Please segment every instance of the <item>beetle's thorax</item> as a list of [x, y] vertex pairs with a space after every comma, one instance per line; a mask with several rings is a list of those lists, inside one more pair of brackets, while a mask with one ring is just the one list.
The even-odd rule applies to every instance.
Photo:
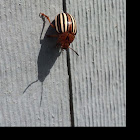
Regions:
[[67, 49], [69, 47], [70, 43], [72, 43], [75, 37], [76, 36], [72, 33], [67, 32], [59, 34], [58, 41], [60, 44], [62, 48], [63, 49]]

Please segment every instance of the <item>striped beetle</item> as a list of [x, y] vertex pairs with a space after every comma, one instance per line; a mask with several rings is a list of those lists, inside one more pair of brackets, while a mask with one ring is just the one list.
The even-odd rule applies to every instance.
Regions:
[[53, 25], [50, 21], [49, 17], [43, 13], [40, 13], [40, 15], [46, 18], [47, 18], [47, 19], [49, 22], [51, 26], [51, 27], [55, 28], [58, 33], [58, 35], [47, 35], [47, 37], [58, 37], [57, 43], [56, 46], [61, 46], [62, 50], [64, 49], [68, 49], [68, 48], [72, 49], [78, 56], [78, 53], [74, 50], [73, 49], [69, 47], [70, 43], [72, 43], [74, 39], [77, 32], [77, 27], [75, 18], [71, 15], [67, 13], [63, 13], [59, 14], [55, 17], [55, 25]]

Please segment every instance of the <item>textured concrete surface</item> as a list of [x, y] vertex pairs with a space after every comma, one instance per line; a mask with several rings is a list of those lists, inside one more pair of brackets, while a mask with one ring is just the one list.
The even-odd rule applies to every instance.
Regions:
[[126, 49], [126, 13], [126, 1], [124, 0], [78, 0], [75, 4], [75, 0], [70, 0], [67, 4], [67, 11], [73, 15], [74, 15], [78, 23], [78, 33], [76, 38], [73, 44], [72, 43], [73, 48], [77, 50], [80, 55], [79, 59], [70, 51], [70, 57], [71, 67], [73, 100], [74, 108], [74, 116], [75, 126], [125, 126], [126, 109], [126, 69], [125, 65]]
[[[126, 0], [52, 0], [0, 0], [0, 126], [83, 126], [126, 126]], [[56, 32], [49, 26], [49, 22], [44, 23], [43, 19], [38, 16], [40, 12], [46, 13], [50, 18], [52, 22], [56, 15], [64, 10], [73, 15], [76, 19], [78, 27], [78, 31], [75, 39], [71, 46], [79, 53], [79, 57], [74, 53], [72, 51], [60, 53], [60, 50], [55, 48], [56, 39], [46, 38], [46, 34], [52, 34]], [[42, 96], [42, 101], [40, 107], [41, 94]]]

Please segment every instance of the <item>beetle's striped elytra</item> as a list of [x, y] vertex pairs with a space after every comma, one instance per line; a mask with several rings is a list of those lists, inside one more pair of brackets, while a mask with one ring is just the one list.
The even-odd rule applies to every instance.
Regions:
[[62, 49], [66, 49], [70, 48], [71, 49], [78, 55], [78, 53], [71, 48], [69, 47], [70, 43], [72, 43], [74, 39], [77, 32], [77, 27], [75, 18], [71, 15], [67, 13], [62, 13], [58, 14], [55, 18], [55, 25], [53, 25], [50, 21], [49, 17], [46, 15], [42, 13], [40, 13], [40, 15], [46, 17], [52, 27], [55, 28], [58, 33], [58, 35], [46, 35], [49, 37], [58, 37], [57, 44], [55, 45], [60, 46], [61, 46]]
[[55, 26], [58, 33], [62, 33], [67, 32], [72, 33], [76, 35], [76, 30], [77, 32], [76, 26], [77, 28], [76, 23], [76, 22], [74, 18], [74, 17], [67, 13], [60, 13], [62, 14], [58, 14], [55, 18]]

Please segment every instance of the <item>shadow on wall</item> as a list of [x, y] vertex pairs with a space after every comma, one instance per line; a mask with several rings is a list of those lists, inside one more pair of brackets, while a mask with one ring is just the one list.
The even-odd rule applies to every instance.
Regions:
[[[38, 58], [38, 80], [41, 82], [43, 82], [48, 74], [50, 73], [50, 70], [54, 64], [58, 56], [59, 57], [60, 55], [59, 48], [56, 48], [56, 46], [57, 38], [48, 38], [47, 35], [56, 34], [57, 34], [57, 33], [54, 28], [53, 29], [50, 25], [45, 35], [43, 40], [41, 40], [41, 37], [45, 24], [44, 18], [43, 20], [44, 21], [42, 31], [40, 37], [40, 41], [41, 47]], [[54, 24], [54, 20], [52, 23]]]
[[[47, 35], [56, 34], [57, 34], [57, 33], [54, 28], [53, 29], [50, 25], [45, 35], [43, 40], [41, 40], [41, 38], [45, 25], [45, 20], [42, 16], [43, 24], [42, 31], [40, 37], [40, 41], [41, 47], [38, 57], [38, 62], [37, 60], [38, 68], [38, 79], [35, 81], [29, 84], [25, 90], [23, 91], [23, 95], [29, 87], [33, 84], [39, 81], [42, 83], [42, 87], [43, 85], [43, 83], [45, 79], [50, 72], [50, 70], [53, 66], [55, 62], [57, 59], [58, 56], [59, 58], [61, 51], [60, 53], [59, 48], [56, 48], [56, 46], [57, 38], [48, 38]], [[54, 21], [51, 23], [54, 24]], [[49, 22], [48, 23], [49, 25]]]

